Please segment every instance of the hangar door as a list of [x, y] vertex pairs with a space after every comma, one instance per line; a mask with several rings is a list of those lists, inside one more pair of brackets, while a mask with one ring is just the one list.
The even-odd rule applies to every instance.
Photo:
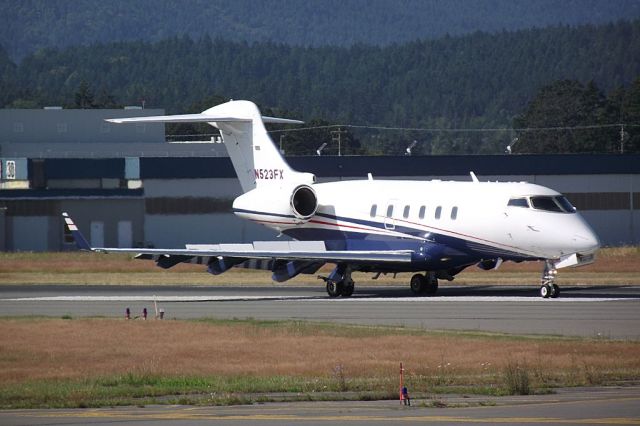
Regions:
[[123, 248], [128, 248], [132, 247], [133, 243], [132, 232], [132, 221], [118, 221], [118, 247]]
[[104, 247], [104, 223], [100, 221], [92, 221], [90, 231], [90, 241], [92, 247]]

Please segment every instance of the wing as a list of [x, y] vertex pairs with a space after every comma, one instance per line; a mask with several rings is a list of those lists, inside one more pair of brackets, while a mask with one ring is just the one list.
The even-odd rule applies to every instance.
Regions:
[[256, 242], [249, 244], [231, 244], [187, 245], [185, 249], [154, 249], [92, 247], [67, 213], [62, 213], [64, 219], [79, 249], [83, 250], [106, 253], [129, 253], [136, 254], [136, 258], [154, 260], [158, 266], [166, 269], [181, 263], [191, 263], [206, 264], [210, 273], [217, 275], [233, 267], [254, 259], [268, 261], [267, 266], [259, 269], [272, 269], [275, 281], [284, 281], [301, 273], [313, 273], [326, 263], [385, 264], [411, 263], [413, 251], [409, 250], [335, 251], [327, 250], [324, 241], [278, 241]]

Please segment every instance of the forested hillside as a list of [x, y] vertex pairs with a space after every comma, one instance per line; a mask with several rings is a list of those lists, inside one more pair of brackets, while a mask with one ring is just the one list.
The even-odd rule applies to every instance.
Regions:
[[188, 35], [196, 40], [205, 35], [236, 41], [261, 42], [268, 41], [301, 46], [321, 46], [326, 45], [349, 46], [355, 44], [384, 45], [391, 43], [471, 33], [477, 31], [493, 32], [556, 25], [598, 24], [640, 17], [640, 3], [636, 0], [346, 0], [182, 0], [177, 2], [172, 0], [0, 0], [0, 42], [15, 60], [41, 48], [92, 44], [96, 42], [130, 41], [134, 40], [157, 41], [173, 36]]
[[[523, 114], [540, 89], [556, 80], [575, 80], [584, 86], [591, 80], [598, 99], [603, 99], [611, 92], [629, 85], [640, 76], [640, 20], [600, 26], [558, 27], [491, 34], [482, 33], [381, 47], [357, 45], [348, 48], [328, 47], [308, 48], [269, 43], [238, 43], [205, 37], [196, 41], [187, 37], [173, 38], [154, 43], [138, 42], [104, 44], [58, 50], [44, 50], [27, 57], [17, 67], [0, 51], [1, 95], [5, 107], [41, 107], [45, 105], [84, 106], [107, 106], [144, 103], [150, 107], [161, 107], [172, 113], [189, 111], [201, 107], [205, 98], [216, 95], [228, 98], [253, 100], [261, 105], [308, 121], [319, 118], [335, 123], [430, 128], [511, 128], [515, 117]], [[415, 139], [421, 142], [416, 152], [495, 152], [504, 148], [515, 135], [509, 132], [483, 132], [469, 133], [396, 131], [376, 133], [369, 131], [365, 145], [368, 150], [390, 152], [387, 141], [397, 148]]]

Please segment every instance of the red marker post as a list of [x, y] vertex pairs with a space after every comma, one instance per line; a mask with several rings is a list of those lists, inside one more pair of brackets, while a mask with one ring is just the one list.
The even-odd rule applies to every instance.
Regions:
[[400, 376], [399, 395], [399, 399], [401, 406], [403, 403], [403, 397], [404, 399], [403, 388], [404, 388], [403, 381], [404, 370], [402, 362], [400, 362]]

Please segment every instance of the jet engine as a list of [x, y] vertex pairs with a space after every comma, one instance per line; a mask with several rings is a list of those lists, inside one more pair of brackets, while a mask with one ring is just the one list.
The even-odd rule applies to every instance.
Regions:
[[293, 214], [299, 219], [306, 221], [310, 219], [317, 211], [318, 205], [317, 195], [311, 186], [307, 185], [299, 185], [292, 191], [290, 203]]
[[240, 216], [252, 220], [264, 220], [264, 216], [274, 217], [291, 218], [297, 223], [305, 223], [316, 214], [318, 207], [318, 198], [316, 193], [312, 186], [308, 184], [300, 184], [292, 186], [257, 188], [242, 195], [235, 199], [233, 205], [234, 212]]

